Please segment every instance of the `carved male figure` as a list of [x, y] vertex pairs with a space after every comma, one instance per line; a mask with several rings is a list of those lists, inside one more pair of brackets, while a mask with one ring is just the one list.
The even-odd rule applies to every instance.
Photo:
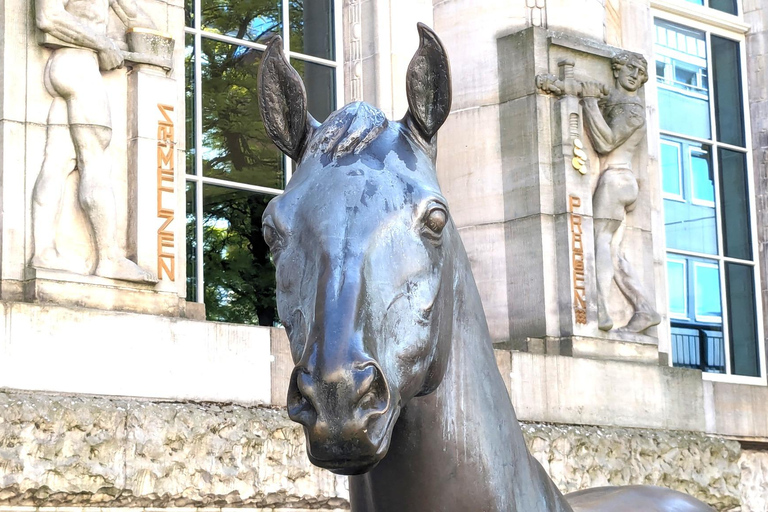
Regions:
[[639, 54], [624, 52], [612, 58], [612, 67], [615, 80], [614, 88], [605, 96], [605, 85], [594, 82], [582, 83], [583, 112], [593, 146], [601, 158], [601, 174], [593, 198], [595, 253], [598, 295], [598, 323], [601, 330], [613, 329], [613, 322], [608, 312], [607, 304], [611, 283], [613, 279], [634, 308], [634, 314], [623, 330], [634, 332], [640, 332], [660, 322], [660, 316], [654, 309], [643, 290], [637, 275], [620, 250], [615, 255], [613, 248], [618, 248], [622, 234], [621, 225], [628, 211], [633, 211], [639, 191], [637, 178], [633, 171], [633, 160], [646, 135], [646, 123], [643, 103], [637, 92], [648, 79], [646, 60]]
[[156, 282], [154, 276], [126, 258], [117, 237], [114, 191], [111, 181], [108, 149], [112, 137], [111, 116], [106, 87], [100, 70], [110, 70], [123, 66], [123, 54], [117, 42], [108, 37], [107, 30], [110, 7], [126, 26], [154, 28], [154, 24], [133, 0], [36, 0], [36, 22], [39, 29], [61, 41], [62, 45], [51, 53], [44, 72], [45, 88], [54, 97], [49, 111], [44, 161], [34, 189], [32, 203], [34, 251], [30, 264], [34, 267], [60, 269], [65, 267], [55, 245], [56, 222], [61, 207], [66, 179], [75, 169], [80, 173], [79, 200], [92, 229], [97, 258], [95, 274], [103, 277], [140, 282]]

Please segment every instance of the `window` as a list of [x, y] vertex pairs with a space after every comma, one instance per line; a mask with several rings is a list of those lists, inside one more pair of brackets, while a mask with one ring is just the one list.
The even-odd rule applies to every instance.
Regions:
[[[661, 135], [660, 159], [667, 251], [667, 277], [673, 365], [698, 368], [707, 372], [759, 378], [765, 373], [757, 314], [758, 310], [756, 258], [753, 237], [750, 171], [747, 158], [750, 150], [744, 111], [742, 62], [743, 38], [737, 34], [717, 33], [700, 23], [690, 26], [679, 18], [672, 20], [655, 18], [655, 47]], [[709, 7], [726, 11], [728, 2], [709, 1]]]
[[207, 319], [212, 320], [272, 326], [277, 322], [274, 269], [261, 233], [261, 216], [268, 202], [283, 189], [292, 172], [292, 162], [281, 154], [266, 135], [258, 109], [256, 83], [259, 63], [266, 43], [274, 35], [282, 35], [285, 53], [304, 80], [307, 88], [309, 112], [321, 122], [336, 108], [341, 69], [338, 52], [336, 21], [337, 0], [187, 0], [186, 10], [187, 216], [187, 301], [205, 302]]
[[703, 6], [705, 6], [730, 14], [738, 15], [737, 6], [737, 0], [685, 0], [687, 2]]

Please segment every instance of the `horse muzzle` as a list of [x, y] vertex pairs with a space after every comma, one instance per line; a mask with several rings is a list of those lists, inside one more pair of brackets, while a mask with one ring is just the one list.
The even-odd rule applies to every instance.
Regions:
[[291, 419], [303, 425], [306, 434], [308, 455], [313, 464], [340, 474], [360, 474], [372, 469], [384, 456], [388, 450], [392, 428], [399, 414], [399, 407], [393, 407], [392, 399], [388, 384], [376, 361], [369, 360], [351, 366], [330, 371], [326, 369], [297, 366], [292, 373], [288, 395], [288, 412]]

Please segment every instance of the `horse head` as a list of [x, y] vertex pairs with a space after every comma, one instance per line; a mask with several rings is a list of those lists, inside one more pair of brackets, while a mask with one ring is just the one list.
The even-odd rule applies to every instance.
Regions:
[[448, 116], [451, 100], [449, 66], [443, 46], [431, 29], [419, 24], [420, 45], [409, 66], [406, 85], [409, 109], [402, 121], [389, 121], [379, 109], [364, 103], [352, 103], [335, 112], [321, 125], [307, 111], [307, 98], [302, 80], [283, 55], [281, 41], [275, 38], [267, 48], [259, 72], [260, 107], [267, 132], [275, 144], [298, 165], [283, 194], [270, 202], [263, 215], [263, 233], [276, 265], [278, 313], [288, 335], [295, 367], [289, 380], [288, 415], [304, 427], [309, 458], [315, 464], [340, 474], [360, 474], [374, 467], [387, 453], [393, 428], [401, 410], [412, 397], [432, 393], [443, 379], [449, 357], [454, 299], [453, 247], [459, 239], [438, 185], [435, 168], [436, 132]]

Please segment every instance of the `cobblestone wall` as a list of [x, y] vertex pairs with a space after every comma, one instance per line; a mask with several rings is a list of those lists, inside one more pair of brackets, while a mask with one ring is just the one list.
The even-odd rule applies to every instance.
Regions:
[[[99, 397], [50, 395], [39, 393], [0, 392], [0, 509], [5, 506], [191, 507], [289, 508], [339, 510], [348, 508], [346, 480], [311, 466], [306, 459], [303, 432], [278, 409], [221, 404], [161, 402]], [[682, 490], [711, 504], [720, 511], [765, 512], [768, 508], [768, 452], [741, 451], [738, 443], [689, 433], [524, 423], [523, 428], [529, 448], [564, 492], [602, 485], [651, 484]]]

